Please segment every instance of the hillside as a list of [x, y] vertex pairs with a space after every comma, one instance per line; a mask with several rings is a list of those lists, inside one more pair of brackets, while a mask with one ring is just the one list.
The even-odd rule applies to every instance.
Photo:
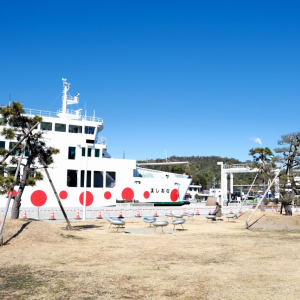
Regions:
[[[176, 156], [172, 156], [168, 159], [170, 162], [181, 161], [187, 161], [190, 163], [186, 165], [163, 166], [151, 167], [154, 169], [164, 171], [168, 171], [180, 174], [184, 173], [192, 176], [193, 180], [192, 184], [201, 184], [204, 189], [212, 187], [213, 183], [213, 178], [216, 177], [216, 188], [218, 188], [220, 184], [220, 166], [217, 165], [217, 162], [222, 162], [228, 164], [239, 164], [247, 162], [242, 162], [234, 158], [221, 157], [217, 156], [189, 156], [180, 157]], [[253, 181], [254, 175], [249, 173], [250, 174], [235, 174], [234, 179], [234, 184], [249, 184]], [[154, 160], [148, 160], [148, 162], [164, 162], [164, 159], [156, 159]], [[141, 162], [146, 162], [144, 161], [138, 161]]]

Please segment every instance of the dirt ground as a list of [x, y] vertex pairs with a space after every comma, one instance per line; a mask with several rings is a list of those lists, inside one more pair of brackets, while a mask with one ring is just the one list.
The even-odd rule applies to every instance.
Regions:
[[220, 221], [212, 223], [206, 221], [205, 217], [195, 217], [184, 224], [185, 230], [172, 231], [170, 224], [164, 235], [159, 228], [156, 234], [153, 229], [147, 229], [141, 219], [125, 219], [126, 225], [125, 232], [118, 232], [114, 229], [109, 229], [109, 224], [107, 220], [73, 223], [75, 231], [66, 231], [63, 223], [44, 223], [40, 221], [7, 220], [4, 232], [4, 246], [0, 248], [0, 299], [186, 299], [299, 299], [300, 295], [300, 213], [292, 217], [280, 216], [276, 213], [257, 213], [252, 221], [261, 218], [248, 230], [242, 229], [249, 212], [232, 222]]

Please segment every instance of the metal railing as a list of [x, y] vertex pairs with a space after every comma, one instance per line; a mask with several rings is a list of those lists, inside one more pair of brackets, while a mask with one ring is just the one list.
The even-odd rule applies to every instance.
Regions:
[[[62, 111], [61, 109], [56, 112], [47, 111], [39, 110], [34, 109], [24, 108], [26, 114], [29, 115], [35, 115], [43, 117], [48, 117], [59, 118], [58, 114], [63, 112]], [[83, 120], [96, 122], [103, 123], [103, 119], [98, 117], [90, 116], [79, 115], [79, 111], [69, 110], [67, 108], [66, 113], [71, 115], [76, 116], [80, 119]]]
[[104, 137], [97, 137], [97, 139], [96, 144], [100, 144], [105, 145], [107, 144], [107, 139]]
[[225, 169], [231, 169], [236, 168], [234, 169], [239, 169], [244, 168], [242, 169], [246, 168], [250, 168], [246, 165], [248, 164], [236, 164], [228, 165], [230, 164], [226, 164], [222, 167]]
[[43, 116], [46, 117], [57, 117], [55, 118], [59, 117], [57, 115], [58, 112], [45, 111], [41, 110], [32, 109], [24, 108], [26, 114], [29, 115], [35, 115], [43, 117]]
[[[148, 169], [137, 167], [135, 172], [134, 177], [159, 178], [165, 178], [163, 179], [170, 178], [187, 178], [187, 176], [173, 173], [166, 172], [155, 170]], [[150, 173], [154, 177], [148, 177]]]

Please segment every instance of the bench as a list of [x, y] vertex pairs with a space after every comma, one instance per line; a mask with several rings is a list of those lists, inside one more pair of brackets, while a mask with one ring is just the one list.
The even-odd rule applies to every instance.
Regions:
[[228, 223], [230, 219], [238, 218], [237, 217], [237, 215], [235, 213], [231, 213], [226, 215], [227, 221]]
[[223, 221], [222, 216], [223, 218], [223, 214], [220, 214], [222, 215], [218, 217], [215, 215], [206, 215], [207, 222], [209, 220], [211, 220], [212, 222], [215, 221]]
[[144, 217], [143, 220], [146, 224], [146, 226], [148, 222], [150, 225], [151, 228], [151, 224], [155, 222], [156, 220], [156, 218], [154, 217]]
[[182, 219], [183, 217], [183, 215], [181, 214], [174, 214], [174, 216], [173, 214], [174, 218], [178, 219]]
[[117, 232], [119, 228], [123, 228], [123, 232], [124, 231], [125, 225], [126, 224], [125, 221], [122, 220], [118, 218], [114, 218], [112, 217], [107, 220], [110, 222], [110, 227], [109, 227], [110, 229], [112, 225], [116, 227], [114, 228], [117, 228]]
[[167, 226], [169, 223], [168, 221], [155, 221], [153, 224], [154, 228], [155, 226], [155, 231], [153, 232], [156, 232], [156, 228], [159, 227], [161, 227], [162, 228], [162, 232], [163, 232], [163, 227]]
[[173, 230], [174, 231], [176, 225], [181, 225], [184, 230], [184, 228], [182, 224], [186, 222], [186, 220], [184, 219], [176, 219], [178, 220], [173, 220], [172, 223], [174, 225]]
[[171, 213], [166, 213], [165, 215], [167, 220], [168, 217], [171, 217], [173, 220], [174, 215]]
[[186, 213], [186, 215], [188, 218], [189, 220], [190, 217], [194, 217], [194, 213], [188, 213], [190, 212]]
[[214, 215], [206, 215], [207, 223], [210, 219], [213, 223], [213, 221], [216, 221], [216, 216]]

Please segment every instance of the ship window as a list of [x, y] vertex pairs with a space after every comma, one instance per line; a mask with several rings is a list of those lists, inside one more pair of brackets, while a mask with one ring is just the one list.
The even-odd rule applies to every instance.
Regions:
[[27, 179], [31, 177], [33, 177], [34, 179], [35, 173], [35, 169], [34, 168], [30, 168], [30, 169], [27, 175]]
[[[87, 178], [86, 187], [91, 187], [91, 171], [87, 171]], [[81, 170], [81, 187], [84, 187], [84, 185], [85, 171], [83, 170]]]
[[[25, 157], [27, 157], [29, 156], [29, 151], [27, 145], [25, 149], [25, 155], [24, 153]], [[34, 144], [33, 143], [29, 143], [31, 144], [31, 149], [34, 148]]]
[[[15, 176], [15, 175], [17, 168], [15, 167], [9, 167], [8, 170], [8, 175]], [[20, 179], [20, 172], [18, 172], [17, 179], [16, 177], [17, 183], [19, 183]]]
[[87, 126], [85, 126], [85, 134], [94, 134], [95, 130], [95, 127]]
[[100, 157], [100, 149], [95, 149], [95, 157]]
[[106, 173], [106, 187], [109, 188], [113, 188], [115, 186], [116, 182], [116, 172], [113, 172], [109, 171], [107, 172]]
[[[18, 149], [14, 151], [13, 151], [11, 155], [15, 155], [20, 156], [21, 149], [20, 148]], [[13, 148], [16, 144], [16, 142], [10, 142], [9, 145], [9, 150], [13, 149]]]
[[77, 172], [79, 171], [75, 170], [67, 170], [67, 186], [70, 187], [77, 187]]
[[0, 148], [6, 149], [5, 148], [5, 141], [0, 141]]
[[68, 159], [73, 159], [74, 160], [75, 159], [76, 149], [75, 147], [69, 147], [68, 155]]
[[52, 131], [52, 123], [50, 122], [41, 122], [40, 129], [43, 130]]
[[84, 148], [82, 148], [82, 156], [85, 156], [86, 149]]
[[82, 133], [82, 126], [74, 125], [69, 125], [69, 133]]
[[56, 123], [55, 124], [55, 131], [60, 132], [66, 132], [66, 124]]
[[94, 188], [103, 188], [103, 172], [101, 171], [94, 171]]
[[88, 148], [88, 157], [91, 157], [92, 151], [92, 149], [90, 148]]

